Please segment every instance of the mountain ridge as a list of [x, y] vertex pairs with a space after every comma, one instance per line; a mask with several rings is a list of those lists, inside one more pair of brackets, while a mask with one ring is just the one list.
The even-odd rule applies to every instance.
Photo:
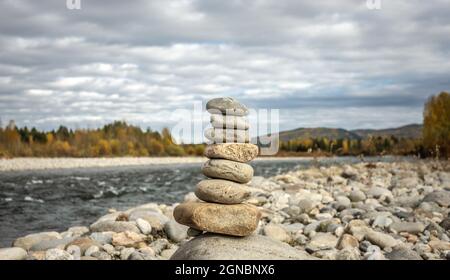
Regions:
[[422, 133], [422, 124], [409, 124], [404, 126], [382, 129], [360, 129], [348, 130], [341, 128], [336, 128], [318, 127], [310, 128], [302, 127], [290, 130], [282, 131], [279, 134], [280, 141], [287, 141], [297, 139], [319, 138], [323, 138], [325, 137], [331, 140], [344, 139], [359, 140], [366, 139], [370, 137], [377, 137], [379, 136], [384, 137], [393, 136], [397, 138], [404, 138], [417, 139], [421, 137]]

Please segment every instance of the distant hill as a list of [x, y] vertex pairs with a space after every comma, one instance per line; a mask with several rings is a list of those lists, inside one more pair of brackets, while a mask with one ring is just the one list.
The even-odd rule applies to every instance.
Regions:
[[352, 132], [356, 134], [362, 138], [367, 138], [370, 136], [378, 137], [379, 136], [394, 136], [398, 138], [405, 138], [416, 139], [420, 138], [422, 134], [422, 130], [423, 126], [419, 124], [411, 124], [396, 128], [382, 129], [378, 130], [368, 129], [364, 129], [352, 130]]
[[292, 130], [280, 132], [279, 137], [280, 141], [287, 141], [295, 139], [321, 138], [325, 137], [331, 140], [342, 139], [364, 139], [374, 135], [374, 137], [381, 136], [394, 136], [398, 138], [407, 138], [416, 139], [421, 137], [422, 131], [422, 125], [418, 124], [410, 124], [403, 127], [374, 130], [376, 129], [367, 129], [347, 130], [339, 128], [326, 128], [322, 127], [316, 128], [299, 128]]
[[280, 132], [279, 137], [280, 141], [288, 141], [294, 139], [323, 138], [325, 137], [331, 140], [332, 139], [341, 139], [345, 138], [350, 139], [359, 139], [360, 136], [350, 131], [344, 129], [326, 128], [320, 127], [322, 128], [298, 128], [293, 130]]

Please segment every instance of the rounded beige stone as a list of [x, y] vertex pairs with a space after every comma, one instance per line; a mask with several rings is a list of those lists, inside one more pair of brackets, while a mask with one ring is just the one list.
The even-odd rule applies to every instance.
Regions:
[[257, 207], [245, 204], [239, 204], [229, 205], [201, 202], [189, 202], [178, 205], [174, 210], [174, 218], [179, 223], [198, 230], [235, 236], [248, 236], [256, 229], [261, 216], [260, 212]]
[[248, 143], [225, 143], [221, 144], [215, 144], [209, 145], [205, 148], [204, 155], [211, 159], [224, 159], [241, 162], [245, 163], [250, 161], [257, 157], [258, 153], [258, 146]]
[[244, 163], [236, 162], [230, 160], [218, 159], [211, 159], [206, 162], [202, 167], [202, 171], [204, 175], [210, 178], [219, 179], [223, 179], [232, 181], [240, 183], [247, 183], [252, 179], [253, 175], [253, 168], [249, 165]]
[[218, 179], [211, 179], [209, 180], [204, 180], [198, 183], [195, 191], [195, 195], [200, 199], [204, 201], [209, 202], [227, 204], [238, 204], [244, 201], [250, 197], [250, 191], [248, 186], [236, 183], [231, 181]]

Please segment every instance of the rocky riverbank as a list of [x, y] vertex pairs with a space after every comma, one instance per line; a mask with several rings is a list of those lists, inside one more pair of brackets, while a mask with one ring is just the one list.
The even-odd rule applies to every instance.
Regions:
[[[247, 259], [273, 257], [291, 259], [345, 259], [350, 260], [415, 259], [450, 259], [450, 166], [450, 162], [416, 161], [418, 162], [369, 163], [298, 170], [269, 178], [254, 177], [248, 186], [253, 196], [245, 202], [260, 207], [262, 218], [254, 235], [247, 237], [248, 248], [242, 248], [239, 240], [228, 237], [206, 234], [195, 243], [185, 247], [192, 251], [186, 253], [178, 249], [181, 244], [202, 233], [176, 223], [172, 216], [175, 205], [159, 205], [151, 203], [123, 211], [113, 210], [88, 227], [84, 226], [70, 228], [64, 232], [46, 232], [33, 234], [16, 239], [12, 247], [0, 249], [0, 259], [49, 259], [151, 260], [176, 258], [183, 259], [188, 253], [190, 258], [203, 258], [199, 252], [207, 252], [207, 257], [212, 259], [235, 258], [216, 248], [236, 248], [235, 252], [241, 252]], [[191, 192], [184, 198], [185, 202], [198, 200]]]
[[[132, 166], [158, 165], [196, 163], [204, 163], [206, 159], [205, 157], [128, 157], [106, 158], [25, 158], [14, 158], [8, 159], [4, 158], [0, 158], [0, 172], [35, 170], [71, 169], [76, 168], [102, 168], [109, 167]], [[308, 161], [312, 159], [311, 157], [264, 157], [256, 160], [270, 161], [285, 160]]]

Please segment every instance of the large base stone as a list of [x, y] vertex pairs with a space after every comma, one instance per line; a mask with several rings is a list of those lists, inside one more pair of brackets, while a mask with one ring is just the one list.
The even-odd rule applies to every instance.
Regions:
[[245, 237], [234, 237], [208, 233], [197, 237], [184, 244], [172, 255], [171, 260], [308, 260], [316, 258], [301, 250], [292, 247], [284, 243], [259, 235], [252, 235]]

